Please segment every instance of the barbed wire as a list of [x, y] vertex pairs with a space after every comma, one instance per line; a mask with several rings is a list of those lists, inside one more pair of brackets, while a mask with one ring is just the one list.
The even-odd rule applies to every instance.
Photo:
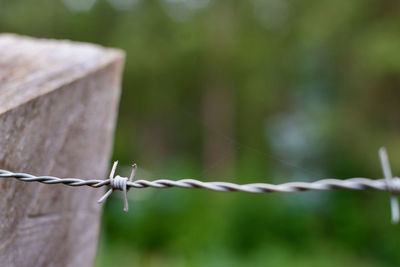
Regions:
[[387, 153], [385, 149], [381, 148], [379, 152], [381, 163], [385, 178], [383, 179], [358, 178], [340, 179], [331, 178], [319, 180], [312, 182], [290, 182], [279, 184], [258, 183], [244, 184], [238, 184], [227, 182], [205, 182], [193, 179], [170, 180], [166, 179], [160, 179], [152, 181], [144, 180], [138, 180], [134, 181], [137, 165], [133, 165], [130, 177], [114, 176], [118, 161], [114, 162], [113, 166], [108, 179], [104, 180], [85, 180], [77, 178], [60, 178], [52, 176], [36, 176], [25, 173], [17, 173], [0, 169], [0, 178], [14, 178], [24, 182], [39, 182], [45, 184], [62, 184], [70, 186], [87, 186], [95, 188], [106, 186], [112, 187], [97, 201], [100, 203], [104, 202], [112, 193], [115, 189], [123, 191], [124, 197], [124, 210], [128, 211], [127, 191], [131, 188], [169, 188], [173, 187], [186, 188], [201, 188], [221, 192], [228, 192], [239, 191], [249, 193], [268, 193], [273, 192], [288, 193], [306, 191], [310, 190], [323, 191], [339, 189], [356, 190], [367, 190], [371, 189], [381, 191], [386, 191], [392, 193], [391, 202], [392, 222], [397, 223], [400, 217], [398, 201], [396, 195], [400, 193], [400, 178], [396, 177], [393, 178]]

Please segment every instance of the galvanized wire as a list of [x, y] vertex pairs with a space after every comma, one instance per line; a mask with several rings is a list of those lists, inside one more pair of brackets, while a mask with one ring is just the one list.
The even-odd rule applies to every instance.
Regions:
[[[384, 179], [352, 178], [343, 180], [330, 178], [311, 182], [291, 182], [279, 184], [258, 183], [242, 184], [243, 185], [227, 182], [205, 182], [193, 179], [170, 180], [166, 179], [160, 179], [151, 181], [147, 180], [126, 181], [127, 188], [169, 188], [173, 187], [186, 188], [201, 188], [221, 192], [229, 192], [238, 191], [250, 193], [263, 193], [276, 192], [287, 193], [311, 190], [324, 191], [338, 189], [363, 190], [372, 189], [382, 191], [390, 191], [394, 193], [400, 193], [400, 179], [396, 177], [392, 180], [393, 186], [389, 186]], [[25, 173], [16, 173], [0, 169], [0, 178], [15, 178], [21, 181], [28, 182], [38, 182], [46, 184], [62, 184], [70, 186], [87, 186], [95, 188], [110, 185], [110, 179], [102, 180], [92, 179], [94, 180], [85, 180], [77, 178], [61, 178], [50, 176], [36, 176]]]
[[331, 178], [319, 180], [312, 182], [291, 182], [279, 184], [258, 183], [244, 184], [238, 184], [227, 182], [205, 182], [193, 179], [170, 180], [166, 179], [160, 179], [151, 181], [145, 180], [133, 180], [136, 172], [136, 166], [134, 164], [130, 178], [118, 176], [113, 177], [117, 166], [117, 162], [114, 163], [109, 178], [105, 180], [85, 180], [77, 178], [60, 178], [52, 176], [36, 176], [25, 173], [17, 173], [0, 169], [0, 178], [14, 178], [24, 182], [39, 182], [45, 184], [62, 184], [70, 186], [87, 186], [97, 188], [104, 186], [109, 186], [112, 188], [97, 202], [102, 202], [112, 194], [113, 190], [120, 190], [124, 192], [124, 210], [128, 211], [128, 203], [126, 193], [130, 188], [170, 188], [174, 187], [185, 188], [201, 188], [221, 192], [228, 192], [239, 191], [249, 193], [268, 193], [273, 192], [288, 193], [305, 191], [310, 190], [323, 191], [340, 189], [355, 190], [367, 190], [371, 189], [381, 191], [386, 191], [391, 193], [392, 221], [396, 223], [399, 219], [398, 204], [395, 195], [400, 194], [400, 178], [396, 177], [392, 177], [388, 158], [385, 149], [381, 148], [380, 153], [382, 167], [384, 171], [385, 179], [355, 178], [343, 179], [345, 180]]

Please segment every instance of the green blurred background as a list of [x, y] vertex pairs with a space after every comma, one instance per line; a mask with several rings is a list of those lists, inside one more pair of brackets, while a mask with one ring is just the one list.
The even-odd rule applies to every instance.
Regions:
[[[113, 158], [123, 163], [119, 173], [129, 175], [129, 164], [135, 161], [139, 166], [138, 178], [153, 179], [197, 178], [206, 181], [218, 180], [239, 183], [261, 182], [278, 183], [297, 180], [308, 181], [329, 177], [382, 177], [377, 151], [380, 146], [388, 147], [394, 173], [400, 174], [400, 2], [392, 0], [249, 0], [245, 1], [203, 0], [0, 0], [0, 31], [50, 38], [66, 39], [96, 43], [125, 50], [127, 56]], [[120, 194], [114, 194], [105, 207], [96, 266], [389, 266], [400, 266], [400, 226], [390, 225], [389, 194], [374, 192], [351, 192], [347, 191], [252, 195], [244, 193], [219, 193], [202, 190], [176, 189], [145, 189], [130, 191], [130, 213], [123, 213]]]

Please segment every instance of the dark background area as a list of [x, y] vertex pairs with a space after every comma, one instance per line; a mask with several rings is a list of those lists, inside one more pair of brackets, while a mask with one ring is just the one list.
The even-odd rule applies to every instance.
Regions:
[[[34, 1], [0, 0], [0, 31], [47, 38], [68, 39], [124, 49], [127, 54], [121, 102], [113, 159], [120, 161], [119, 173], [129, 175], [129, 165], [135, 162], [139, 165], [138, 179], [171, 179], [194, 178], [206, 181], [227, 181], [237, 183], [279, 183], [291, 181], [313, 181], [321, 178], [382, 177], [378, 156], [379, 146], [386, 146], [390, 155], [394, 174], [400, 174], [400, 33], [400, 5], [398, 1], [346, 0], [263, 0], [234, 1], [214, 0], [39, 0]], [[343, 191], [253, 195], [244, 193], [219, 193], [196, 189], [134, 189], [130, 191], [130, 212], [123, 213], [121, 194], [114, 194], [105, 207], [97, 266], [396, 266], [400, 265], [399, 240], [400, 228], [390, 224], [389, 195], [384, 193]]]

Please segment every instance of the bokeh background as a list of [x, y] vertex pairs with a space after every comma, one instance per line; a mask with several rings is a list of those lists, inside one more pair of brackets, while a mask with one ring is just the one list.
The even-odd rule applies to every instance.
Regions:
[[[400, 174], [400, 2], [392, 0], [302, 0], [225, 0], [0, 0], [0, 31], [48, 38], [69, 39], [125, 49], [127, 56], [113, 158], [123, 163], [119, 172], [128, 176], [130, 164], [134, 161], [141, 167], [137, 177], [148, 179], [167, 178], [171, 179], [196, 178], [206, 181], [228, 181], [238, 183], [264, 182], [311, 181], [321, 178], [382, 177], [377, 151], [380, 146], [386, 146], [390, 154], [394, 173]], [[145, 189], [130, 191], [130, 213], [123, 213], [120, 194], [116, 194], [106, 203], [96, 266], [400, 266], [400, 228], [390, 224], [389, 194], [374, 192], [352, 192], [344, 191], [254, 195], [243, 193], [217, 193], [204, 190], [172, 189]]]

